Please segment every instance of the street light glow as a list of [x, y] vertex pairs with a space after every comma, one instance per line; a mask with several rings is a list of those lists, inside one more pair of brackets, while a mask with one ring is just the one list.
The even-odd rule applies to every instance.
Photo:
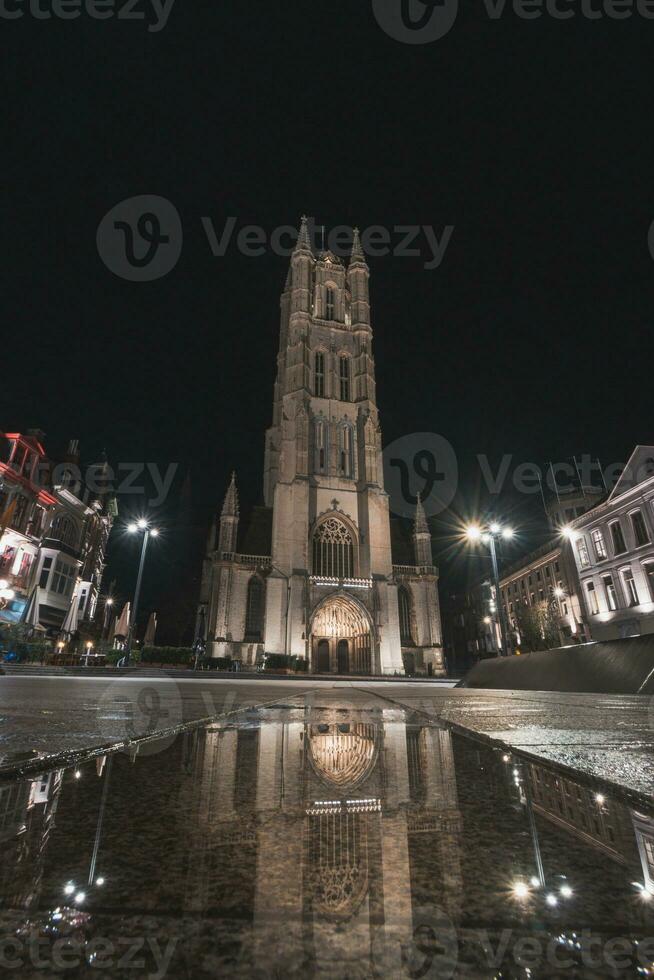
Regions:
[[568, 526], [561, 527], [561, 533], [565, 538], [570, 539], [572, 538], [573, 532], [572, 528]]
[[158, 529], [156, 528], [152, 528], [154, 529], [151, 529], [150, 533], [152, 537], [157, 537], [159, 534], [160, 533]]
[[516, 882], [513, 887], [513, 893], [516, 898], [521, 899], [526, 899], [529, 895], [529, 889], [527, 885], [523, 882]]
[[75, 889], [75, 885], [71, 882], [70, 882], [65, 885], [64, 889], [64, 893], [67, 895], [71, 895], [74, 891]]
[[556, 896], [552, 894], [548, 894], [546, 897], [546, 901], [549, 906], [551, 907], [555, 907], [558, 903]]
[[502, 534], [503, 538], [507, 540], [512, 539], [515, 533], [513, 529], [509, 527], [503, 529]]
[[144, 530], [148, 527], [147, 522], [145, 519], [141, 518], [137, 523], [137, 528], [141, 530]]
[[491, 533], [495, 534], [499, 534], [501, 530], [501, 526], [496, 522], [491, 523], [489, 530], [490, 529]]
[[86, 896], [85, 892], [81, 891], [75, 895], [75, 901], [80, 904], [84, 902], [86, 898]]
[[561, 895], [565, 898], [571, 898], [573, 893], [571, 887], [567, 884], [561, 885], [560, 891]]
[[130, 533], [135, 533], [138, 529], [136, 524], [134, 523], [130, 523], [127, 527], [127, 531]]
[[482, 535], [482, 531], [478, 525], [469, 525], [466, 529], [466, 534], [468, 538], [472, 541], [481, 539]]

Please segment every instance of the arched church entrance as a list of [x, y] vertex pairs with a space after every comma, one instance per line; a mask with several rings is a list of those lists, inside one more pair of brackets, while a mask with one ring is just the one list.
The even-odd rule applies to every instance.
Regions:
[[370, 621], [366, 613], [358, 603], [346, 595], [338, 595], [329, 598], [319, 606], [313, 619], [311, 641], [312, 669], [313, 673], [368, 674], [373, 673], [372, 637]]

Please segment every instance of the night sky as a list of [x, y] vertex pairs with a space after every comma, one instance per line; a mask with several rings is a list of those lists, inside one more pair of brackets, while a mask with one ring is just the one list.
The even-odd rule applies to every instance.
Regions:
[[[489, 18], [482, 3], [466, 4], [449, 34], [432, 44], [405, 45], [383, 33], [367, 0], [280, 4], [176, 0], [165, 29], [150, 33], [144, 21], [21, 19], [3, 22], [3, 330], [0, 414], [4, 431], [41, 427], [53, 456], [74, 436], [89, 462], [104, 448], [112, 461], [180, 464], [173, 492], [156, 516], [169, 528], [146, 590], [146, 605], [155, 606], [180, 587], [176, 542], [180, 485], [189, 473], [192, 491], [181, 507], [187, 521], [201, 528], [222, 497], [230, 469], [237, 469], [244, 508], [261, 500], [264, 430], [270, 421], [279, 307], [287, 260], [277, 255], [243, 256], [232, 242], [224, 257], [213, 257], [200, 218], [209, 216], [219, 233], [229, 217], [271, 231], [307, 213], [326, 225], [420, 225], [455, 228], [441, 266], [425, 270], [429, 256], [370, 258], [378, 395], [385, 443], [417, 430], [444, 435], [456, 449], [462, 476], [453, 517], [485, 509], [523, 513], [513, 494], [490, 502], [480, 487], [476, 453], [542, 463], [587, 451], [607, 463], [626, 459], [635, 444], [653, 442], [651, 398], [654, 267], [647, 240], [654, 212], [651, 106], [654, 20], [583, 19], [579, 9], [572, 20], [521, 20], [508, 7], [498, 21]], [[129, 283], [106, 269], [95, 246], [99, 221], [119, 201], [140, 194], [162, 195], [174, 204], [183, 220], [184, 242], [180, 260], [165, 279]], [[109, 572], [124, 595], [133, 588], [134, 555], [116, 535]], [[119, 501], [124, 515], [143, 508], [142, 498], [129, 495]]]

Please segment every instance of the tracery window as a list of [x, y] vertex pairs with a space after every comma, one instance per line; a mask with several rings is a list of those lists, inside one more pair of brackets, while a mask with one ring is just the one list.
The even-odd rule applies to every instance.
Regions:
[[262, 580], [256, 575], [250, 579], [248, 586], [246, 610], [246, 616], [245, 639], [252, 642], [260, 642], [263, 636], [264, 594], [264, 588]]
[[400, 636], [402, 645], [412, 645], [414, 643], [411, 626], [411, 600], [408, 592], [406, 588], [402, 586], [398, 591], [399, 612], [400, 626]]
[[354, 577], [354, 544], [352, 534], [346, 525], [337, 518], [328, 518], [319, 525], [313, 535], [313, 561], [312, 566], [314, 575], [340, 579]]

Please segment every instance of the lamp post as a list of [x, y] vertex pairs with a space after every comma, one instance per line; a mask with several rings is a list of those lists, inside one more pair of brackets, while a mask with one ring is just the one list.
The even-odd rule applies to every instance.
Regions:
[[133, 605], [126, 646], [125, 667], [129, 666], [134, 629], [136, 622], [144, 568], [147, 549], [150, 537], [157, 537], [159, 533], [159, 529], [151, 527], [145, 519], [140, 519], [138, 522], [128, 525], [127, 532], [131, 534], [143, 532], [143, 540], [140, 560]]
[[472, 542], [481, 542], [487, 545], [490, 552], [495, 590], [496, 612], [500, 630], [502, 651], [500, 655], [509, 656], [508, 637], [508, 632], [506, 628], [504, 609], [500, 590], [499, 573], [496, 544], [496, 539], [501, 538], [507, 540], [513, 538], [514, 532], [510, 527], [502, 527], [498, 522], [492, 522], [484, 528], [477, 524], [469, 525], [466, 529], [466, 536]]

